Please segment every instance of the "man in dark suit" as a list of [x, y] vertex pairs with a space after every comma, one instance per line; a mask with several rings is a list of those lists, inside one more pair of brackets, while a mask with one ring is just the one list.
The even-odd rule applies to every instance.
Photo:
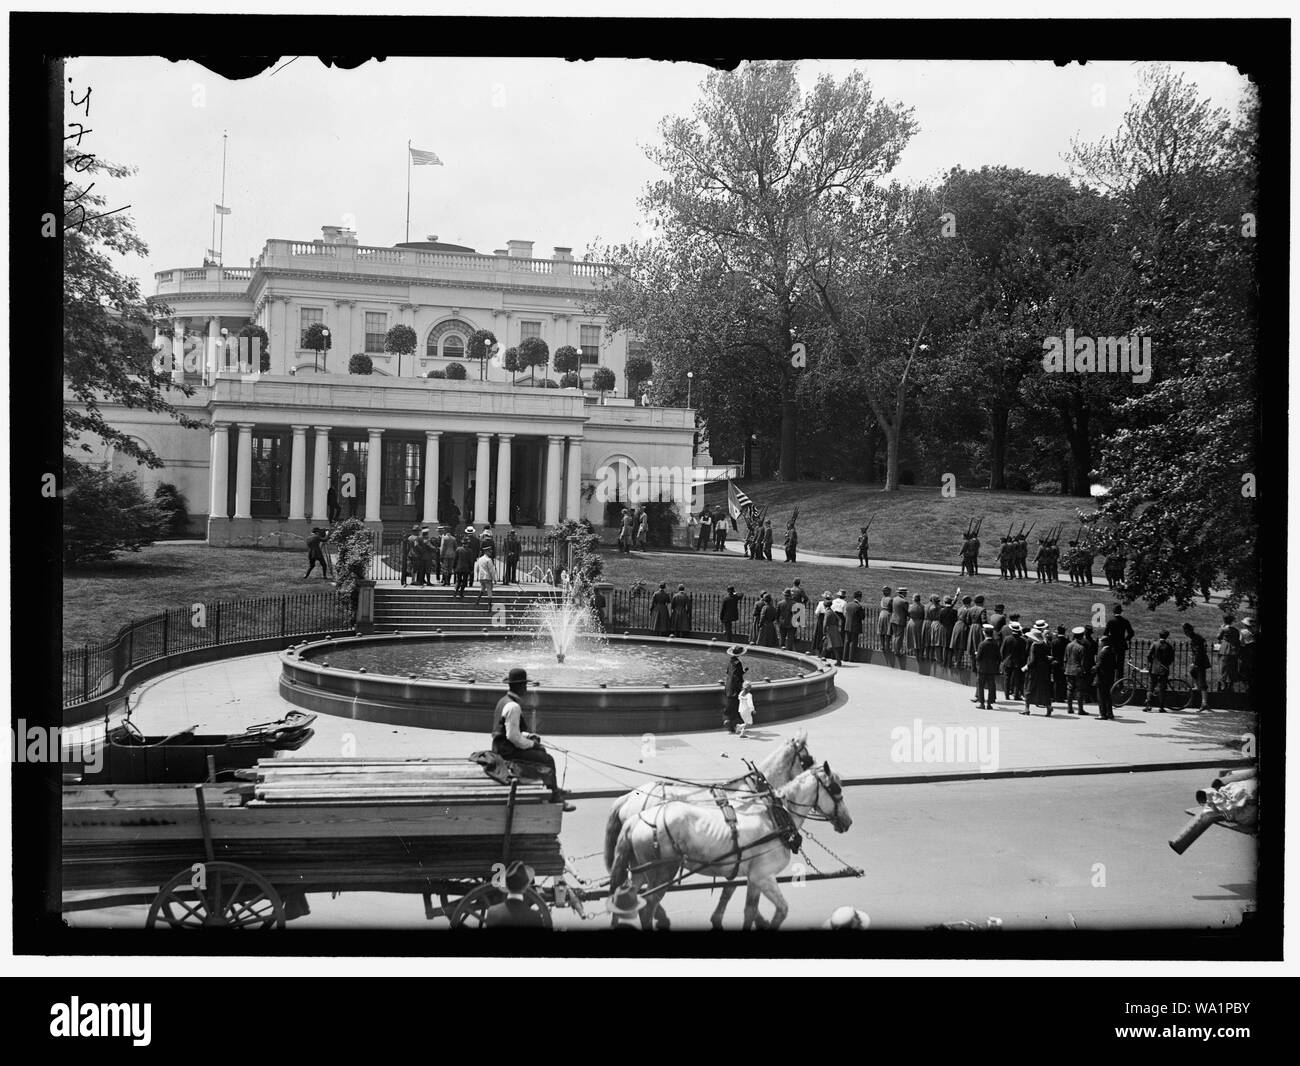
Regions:
[[1025, 662], [1026, 651], [1021, 624], [1017, 621], [1009, 621], [1006, 626], [1001, 648], [1001, 657], [1005, 696], [1008, 701], [1023, 699], [1023, 677], [1022, 668]]
[[739, 711], [739, 696], [745, 680], [746, 669], [741, 660], [746, 650], [742, 645], [732, 645], [728, 650], [728, 672], [724, 692], [724, 730], [734, 734], [736, 725], [742, 721]]
[[1145, 712], [1151, 712], [1153, 697], [1158, 699], [1158, 713], [1166, 713], [1165, 703], [1171, 667], [1175, 658], [1173, 646], [1168, 642], [1169, 630], [1161, 630], [1157, 641], [1153, 643], [1148, 654], [1149, 674], [1150, 681], [1147, 687]]
[[909, 602], [906, 587], [900, 587], [891, 602], [891, 609], [890, 634], [892, 650], [896, 655], [902, 654], [905, 630], [908, 618], [908, 612]]
[[847, 603], [846, 607], [847, 629], [845, 651], [845, 658], [850, 662], [855, 661], [859, 643], [865, 624], [866, 608], [862, 601], [862, 591], [854, 592], [852, 600]]
[[974, 658], [977, 676], [976, 693], [977, 709], [993, 709], [996, 698], [996, 682], [1001, 662], [1000, 649], [994, 637], [993, 625], [985, 623], [981, 626], [982, 638], [977, 646]]
[[506, 569], [504, 584], [517, 584], [517, 570], [521, 552], [521, 543], [515, 531], [512, 527], [508, 532], [504, 545]]
[[418, 584], [415, 574], [415, 567], [418, 544], [420, 533], [420, 526], [416, 523], [402, 542], [401, 553], [400, 584], [405, 587], [409, 575], [412, 580], [412, 584]]
[[1071, 638], [1064, 650], [1064, 663], [1063, 668], [1067, 685], [1066, 696], [1068, 714], [1075, 714], [1075, 705], [1077, 701], [1079, 716], [1089, 714], [1084, 708], [1086, 662], [1088, 657], [1085, 641], [1085, 629], [1080, 625], [1071, 631]]
[[503, 886], [506, 892], [506, 899], [490, 907], [484, 917], [484, 928], [546, 928], [541, 914], [526, 901], [524, 894], [532, 883], [533, 871], [518, 860], [508, 866], [504, 873]]
[[1107, 622], [1104, 629], [1105, 635], [1109, 636], [1112, 649], [1115, 653], [1119, 670], [1123, 671], [1125, 667], [1128, 647], [1134, 638], [1134, 632], [1130, 623], [1123, 615], [1122, 605], [1117, 604], [1113, 607], [1112, 616]]
[[790, 588], [786, 588], [783, 592], [782, 600], [777, 605], [777, 620], [780, 647], [787, 650], [794, 650], [796, 627], [794, 623], [795, 605]]
[[679, 584], [678, 589], [671, 597], [670, 606], [671, 630], [674, 636], [686, 637], [690, 631], [691, 623], [692, 597], [685, 590], [684, 585]]
[[723, 597], [719, 617], [723, 627], [725, 640], [734, 641], [733, 627], [739, 618], [739, 606], [742, 596], [736, 593], [734, 586], [727, 586], [727, 594]]
[[1065, 669], [1065, 653], [1069, 642], [1064, 625], [1058, 625], [1055, 634], [1049, 641], [1050, 652], [1052, 661], [1051, 672], [1054, 698], [1058, 701], [1065, 701], [1067, 688]]
[[1116, 679], [1116, 673], [1119, 661], [1109, 635], [1104, 633], [1100, 639], [1095, 671], [1099, 712], [1099, 720], [1114, 720], [1111, 691]]
[[792, 563], [796, 561], [798, 538], [797, 529], [792, 526], [787, 531], [785, 537], [784, 545], [786, 561]]
[[306, 541], [308, 553], [308, 568], [304, 578], [310, 577], [316, 565], [320, 565], [323, 579], [329, 579], [329, 568], [328, 559], [324, 551], [324, 531], [318, 527], [313, 527], [311, 533]]
[[462, 538], [456, 550], [454, 568], [455, 589], [454, 594], [456, 598], [464, 599], [465, 591], [471, 575], [476, 555], [473, 545], [476, 539], [468, 535]]

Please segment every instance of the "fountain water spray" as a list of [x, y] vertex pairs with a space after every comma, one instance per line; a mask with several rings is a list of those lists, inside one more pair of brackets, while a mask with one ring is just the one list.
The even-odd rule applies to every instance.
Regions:
[[600, 640], [602, 633], [585, 588], [578, 580], [565, 580], [558, 598], [540, 601], [530, 611], [529, 620], [538, 639], [549, 639], [558, 663], [563, 663], [580, 639]]

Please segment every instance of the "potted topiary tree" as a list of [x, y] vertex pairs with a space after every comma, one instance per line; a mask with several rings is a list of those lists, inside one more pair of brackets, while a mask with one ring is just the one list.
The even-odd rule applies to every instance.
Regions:
[[444, 369], [431, 369], [426, 375], [426, 379], [441, 379], [445, 380], [448, 377]]
[[397, 376], [401, 377], [401, 359], [403, 355], [409, 355], [415, 351], [418, 340], [415, 332], [410, 326], [403, 324], [397, 324], [390, 328], [385, 335], [384, 350], [389, 353], [397, 355]]
[[561, 383], [562, 387], [569, 387], [564, 385], [564, 377], [571, 373], [578, 377], [577, 387], [581, 387], [581, 357], [579, 351], [571, 345], [565, 345], [556, 349], [553, 356], [552, 365], [554, 369], [562, 374]]
[[600, 392], [602, 405], [605, 392], [612, 390], [615, 386], [616, 380], [614, 372], [609, 367], [598, 367], [594, 372], [592, 378], [592, 386]]
[[512, 386], [515, 382], [515, 375], [521, 369], [518, 360], [518, 347], [512, 347], [505, 350], [503, 358], [503, 364], [505, 369], [511, 373], [511, 378]]
[[479, 329], [470, 336], [466, 346], [466, 358], [479, 362], [480, 368], [480, 380], [486, 380], [486, 363], [496, 343], [496, 337], [491, 331]]
[[582, 388], [582, 383], [580, 375], [574, 372], [568, 372], [563, 374], [560, 380], [560, 388]]
[[[269, 337], [265, 329], [250, 320], [238, 330], [237, 338], [247, 338], [247, 345], [250, 351], [249, 356], [250, 363], [256, 352], [260, 372], [265, 373], [270, 371]], [[243, 357], [242, 350], [239, 357], [242, 363]]]
[[467, 377], [467, 371], [465, 366], [458, 362], [450, 362], [445, 369], [445, 377], [449, 380], [465, 380]]
[[355, 353], [350, 357], [348, 369], [349, 374], [360, 375], [371, 375], [373, 372], [373, 361], [370, 356], [364, 353]]
[[[321, 322], [311, 324], [302, 336], [302, 348], [315, 351], [319, 358], [320, 352], [326, 352], [332, 347], [332, 339], [328, 330]], [[318, 368], [323, 371], [327, 370], [327, 362], [322, 362]]]
[[526, 368], [530, 369], [530, 382], [535, 382], [535, 371], [537, 367], [546, 368], [550, 356], [549, 347], [540, 337], [529, 337], [524, 339], [518, 347], [517, 361], [521, 369]]

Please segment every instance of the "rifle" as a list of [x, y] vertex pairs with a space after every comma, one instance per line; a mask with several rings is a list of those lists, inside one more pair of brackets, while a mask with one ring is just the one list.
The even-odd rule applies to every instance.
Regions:
[[980, 516], [975, 527], [974, 534], [977, 538], [982, 528], [982, 524], [984, 520], [984, 516]]
[[797, 506], [796, 506], [787, 524], [787, 529], [791, 529], [794, 528], [798, 516], [799, 510]]
[[1012, 529], [1014, 525], [1014, 519], [1009, 525], [1008, 532], [1004, 538], [1005, 541], [1011, 539], [1012, 533]]
[[1026, 532], [1022, 523], [1022, 530], [1020, 535], [1025, 537], [1027, 541], [1028, 535], [1036, 526], [1036, 520], [1029, 526], [1029, 530]]

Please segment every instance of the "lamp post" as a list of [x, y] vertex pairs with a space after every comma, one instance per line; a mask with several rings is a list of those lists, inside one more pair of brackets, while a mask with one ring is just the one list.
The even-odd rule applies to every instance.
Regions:
[[653, 379], [648, 379], [643, 383], [642, 400], [642, 406], [649, 406], [649, 393], [653, 386]]
[[688, 410], [691, 406], [691, 393], [693, 381], [693, 371], [687, 371], [688, 387]]
[[[322, 350], [328, 353], [329, 341], [331, 334], [328, 328], [322, 328], [322, 336], [324, 339], [325, 346]], [[327, 371], [327, 354], [325, 358], [326, 361], [324, 370]], [[318, 372], [321, 372], [320, 368], [317, 368]]]
[[218, 372], [226, 367], [227, 361], [229, 329], [223, 326], [220, 331], [222, 338], [222, 353], [221, 366], [213, 366], [213, 376], [214, 380]]

